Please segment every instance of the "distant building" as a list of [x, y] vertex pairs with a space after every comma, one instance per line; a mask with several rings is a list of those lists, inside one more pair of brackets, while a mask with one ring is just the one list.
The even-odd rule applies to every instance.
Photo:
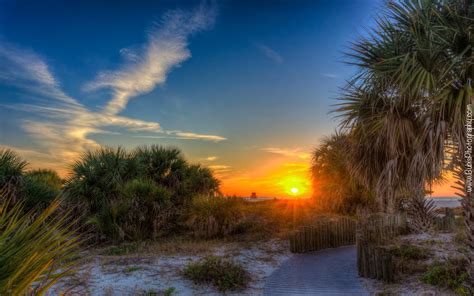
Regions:
[[257, 198], [256, 192], [252, 192], [251, 194], [251, 198]]

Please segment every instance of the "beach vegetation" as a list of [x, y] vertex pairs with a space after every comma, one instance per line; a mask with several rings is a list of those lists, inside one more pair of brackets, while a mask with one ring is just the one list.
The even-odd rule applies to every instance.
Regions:
[[469, 275], [466, 271], [467, 260], [463, 258], [450, 258], [444, 261], [436, 261], [431, 264], [428, 268], [426, 272], [422, 275], [421, 280], [425, 283], [432, 285], [450, 289], [455, 292], [459, 295], [469, 295], [468, 284]]
[[0, 295], [25, 295], [29, 294], [40, 295], [46, 291], [59, 280], [73, 273], [80, 240], [74, 229], [74, 223], [68, 222], [63, 215], [56, 215], [61, 202], [57, 199], [42, 211], [38, 213], [31, 211], [25, 213], [20, 202], [10, 206], [7, 201], [0, 205]]
[[351, 140], [349, 134], [339, 133], [335, 133], [329, 137], [325, 138], [319, 146], [313, 151], [311, 169], [313, 189], [313, 197], [319, 208], [325, 211], [334, 212], [345, 214], [355, 214], [358, 208], [363, 208], [370, 207], [373, 203], [373, 196], [369, 190], [350, 173], [350, 161], [348, 151], [351, 144]]
[[210, 256], [198, 261], [189, 263], [185, 268], [183, 274], [192, 281], [197, 284], [213, 284], [220, 292], [233, 291], [238, 291], [244, 289], [250, 281], [250, 275], [241, 264], [231, 261], [231, 260], [216, 256]]

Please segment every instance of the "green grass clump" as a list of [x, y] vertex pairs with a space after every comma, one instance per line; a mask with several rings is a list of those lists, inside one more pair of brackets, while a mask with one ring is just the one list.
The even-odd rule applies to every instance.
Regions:
[[213, 284], [219, 291], [223, 292], [231, 290], [236, 291], [244, 289], [250, 280], [250, 276], [243, 266], [230, 260], [226, 260], [221, 257], [213, 256], [209, 256], [200, 261], [191, 263], [187, 265], [184, 271], [184, 275], [195, 283], [200, 284], [204, 283]]
[[104, 255], [115, 256], [125, 255], [131, 253], [136, 252], [139, 246], [139, 244], [137, 243], [133, 243], [129, 244], [125, 244], [117, 246], [112, 246], [107, 248], [103, 253]]
[[430, 265], [427, 271], [422, 275], [421, 280], [425, 283], [445, 288], [448, 288], [460, 295], [470, 295], [465, 285], [469, 277], [466, 271], [467, 261], [461, 258], [455, 258], [445, 261], [441, 262], [437, 261]]
[[128, 267], [123, 270], [126, 273], [131, 273], [136, 271], [141, 270], [141, 267], [135, 266], [130, 266], [132, 267]]
[[392, 248], [391, 253], [396, 256], [403, 260], [425, 260], [429, 258], [432, 254], [432, 252], [427, 248], [417, 246], [409, 244], [403, 244]]
[[173, 295], [176, 290], [176, 288], [174, 287], [170, 287], [166, 289], [165, 289], [163, 293], [164, 296], [169, 296]]

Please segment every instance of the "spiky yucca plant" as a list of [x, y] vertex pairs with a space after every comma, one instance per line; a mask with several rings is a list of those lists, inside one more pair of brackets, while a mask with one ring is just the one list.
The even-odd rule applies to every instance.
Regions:
[[41, 295], [59, 280], [73, 272], [74, 261], [72, 260], [78, 250], [79, 240], [73, 229], [74, 224], [65, 222], [66, 214], [59, 217], [53, 217], [59, 206], [60, 201], [56, 200], [40, 214], [33, 216], [33, 212], [23, 213], [20, 202], [11, 207], [6, 203], [0, 204], [0, 295], [23, 295], [28, 294]]

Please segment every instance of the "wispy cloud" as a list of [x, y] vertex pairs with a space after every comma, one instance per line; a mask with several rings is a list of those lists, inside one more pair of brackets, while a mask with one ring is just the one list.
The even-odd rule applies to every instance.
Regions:
[[268, 58], [279, 64], [283, 62], [283, 58], [282, 57], [278, 52], [266, 45], [259, 43], [255, 45], [257, 46], [256, 47]]
[[208, 168], [209, 168], [215, 172], [216, 174], [220, 175], [224, 173], [230, 172], [232, 170], [230, 165], [209, 165]]
[[219, 136], [213, 135], [199, 134], [188, 132], [172, 132], [176, 135], [181, 138], [186, 139], [191, 139], [206, 140], [218, 142], [221, 141], [226, 140], [226, 138]]
[[203, 160], [210, 161], [214, 161], [218, 159], [218, 157], [216, 156], [210, 156], [203, 158]]
[[35, 149], [27, 150], [23, 149], [24, 153], [37, 158], [41, 155], [43, 160], [65, 163], [85, 150], [100, 147], [99, 143], [90, 138], [90, 134], [112, 133], [107, 127], [115, 127], [121, 131], [150, 133], [159, 136], [193, 140], [221, 141], [226, 139], [220, 136], [183, 131], [163, 130], [159, 123], [141, 120], [118, 115], [124, 109], [131, 98], [153, 90], [159, 84], [163, 84], [169, 71], [191, 55], [187, 47], [189, 35], [210, 26], [214, 20], [215, 10], [202, 6], [191, 12], [173, 11], [166, 14], [149, 35], [149, 39], [141, 51], [123, 53], [129, 58], [123, 67], [116, 71], [104, 72], [98, 75], [97, 79], [87, 84], [87, 89], [112, 88], [113, 96], [105, 107], [98, 111], [91, 110], [64, 92], [43, 58], [34, 52], [6, 43], [0, 43], [0, 82], [17, 87], [30, 94], [34, 95], [37, 100], [34, 104], [18, 104], [2, 106], [31, 113], [33, 117], [24, 121], [22, 127], [35, 141]]
[[306, 159], [310, 158], [310, 154], [302, 149], [300, 148], [288, 148], [268, 147], [267, 147], [259, 149], [262, 151], [274, 154], [282, 155], [288, 157], [293, 157], [302, 159]]
[[320, 73], [320, 75], [325, 77], [328, 78], [334, 79], [338, 77], [338, 75], [333, 73]]
[[101, 72], [94, 81], [88, 83], [85, 87], [86, 90], [95, 90], [105, 88], [113, 89], [113, 97], [104, 108], [104, 112], [108, 114], [117, 114], [123, 111], [130, 99], [139, 95], [152, 91], [156, 86], [165, 82], [168, 72], [192, 56], [188, 48], [188, 37], [194, 33], [208, 28], [213, 24], [215, 16], [215, 10], [201, 6], [193, 12], [186, 13], [182, 11], [172, 11], [165, 14], [161, 20], [148, 35], [148, 41], [140, 50], [128, 49], [122, 49], [121, 52], [127, 58], [125, 63], [119, 70]]
[[142, 135], [134, 136], [135, 138], [139, 138], [162, 139], [171, 139], [192, 140], [204, 140], [218, 142], [226, 140], [228, 140], [224, 137], [214, 135], [198, 134], [189, 132], [171, 131], [163, 131], [162, 133], [167, 135], [157, 135], [159, 136], [151, 135]]

